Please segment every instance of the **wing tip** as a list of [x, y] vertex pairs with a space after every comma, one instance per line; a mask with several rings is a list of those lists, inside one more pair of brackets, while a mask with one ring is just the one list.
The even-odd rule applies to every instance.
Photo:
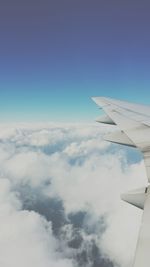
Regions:
[[91, 97], [94, 102], [99, 106], [102, 107], [106, 105], [107, 104], [107, 100], [109, 100], [105, 97], [99, 96], [93, 96], [95, 97]]

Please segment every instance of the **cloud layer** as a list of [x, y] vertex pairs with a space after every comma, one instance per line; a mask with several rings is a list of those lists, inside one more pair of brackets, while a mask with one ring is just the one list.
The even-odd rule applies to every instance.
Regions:
[[126, 267], [130, 266], [133, 258], [142, 213], [137, 209], [126, 204], [120, 200], [120, 194], [136, 187], [141, 187], [146, 184], [146, 177], [143, 163], [138, 152], [131, 149], [126, 149], [116, 145], [111, 145], [103, 140], [103, 135], [114, 128], [92, 125], [35, 124], [35, 125], [20, 124], [16, 125], [0, 125], [0, 247], [0, 260], [1, 266], [8, 267], [32, 266], [43, 267], [74, 267], [78, 266], [91, 267], [110, 267], [115, 266]]

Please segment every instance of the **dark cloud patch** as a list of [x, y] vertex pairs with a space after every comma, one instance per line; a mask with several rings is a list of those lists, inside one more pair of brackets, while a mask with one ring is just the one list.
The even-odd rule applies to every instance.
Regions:
[[70, 213], [68, 216], [70, 223], [73, 224], [74, 228], [80, 229], [84, 228], [85, 233], [88, 235], [92, 234], [96, 234], [98, 233], [102, 235], [105, 231], [107, 227], [107, 219], [105, 214], [105, 216], [101, 216], [96, 219], [98, 220], [91, 222], [93, 223], [89, 223], [89, 222], [92, 217], [94, 215], [89, 212], [85, 211], [80, 211], [75, 213]]
[[80, 253], [77, 256], [78, 262], [80, 266], [100, 267], [114, 267], [114, 263], [112, 262], [108, 259], [102, 256], [99, 249], [94, 240], [90, 242], [92, 243], [88, 243], [87, 241], [87, 249], [85, 249]]
[[97, 244], [95, 239], [94, 238], [91, 240], [82, 240], [82, 245], [79, 250], [78, 247], [74, 253], [75, 260], [77, 261], [79, 267], [80, 266], [97, 267], [114, 267], [114, 263], [110, 261], [107, 257], [105, 257], [102, 255], [100, 250]]
[[[71, 250], [71, 257], [74, 261], [74, 262], [80, 266], [89, 267], [112, 267], [114, 266], [112, 262], [102, 256], [99, 248], [94, 237], [96, 234], [101, 235], [105, 232], [106, 228], [106, 223], [104, 218], [98, 218], [97, 221], [92, 224], [88, 224], [88, 221], [92, 215], [85, 211], [80, 211], [75, 213], [65, 214], [63, 203], [61, 199], [51, 198], [44, 195], [41, 188], [33, 188], [28, 185], [22, 185], [17, 188], [19, 195], [19, 197], [23, 204], [22, 208], [30, 211], [34, 211], [45, 217], [47, 221], [51, 221], [53, 233], [60, 243], [65, 242], [65, 247]], [[69, 228], [71, 226], [71, 231], [68, 238]], [[89, 237], [93, 235], [93, 239]], [[60, 248], [61, 252], [64, 249]]]
[[86, 219], [87, 213], [83, 211], [80, 211], [76, 213], [70, 213], [68, 216], [68, 217], [70, 221], [74, 226], [76, 228], [83, 228], [85, 219]]
[[80, 230], [79, 230], [75, 228], [73, 230], [73, 235], [71, 239], [72, 240], [69, 240], [67, 244], [68, 244], [69, 247], [75, 249], [79, 249], [82, 245], [84, 241], [84, 240], [81, 234]]
[[[107, 225], [105, 217], [98, 218], [95, 222], [89, 224], [88, 222], [92, 216], [92, 214], [82, 211], [80, 211], [76, 213], [69, 214], [68, 218], [69, 218], [70, 222], [73, 226], [74, 227], [73, 236], [72, 240], [68, 243], [72, 248], [81, 249], [77, 251], [76, 252], [76, 259], [79, 265], [81, 266], [100, 267], [100, 266], [105, 267], [112, 267], [114, 266], [113, 262], [112, 262], [102, 255], [100, 249], [97, 244], [96, 240], [96, 236], [102, 236], [104, 233], [107, 227]], [[82, 238], [81, 232], [83, 231], [87, 238], [88, 237], [92, 236], [94, 237], [90, 239]]]
[[44, 195], [40, 189], [41, 188], [36, 189], [36, 190], [29, 186], [25, 185], [20, 187], [19, 188], [19, 192], [20, 198], [23, 204], [23, 209], [28, 210], [32, 210], [38, 213], [46, 218], [47, 220], [52, 222], [52, 229], [56, 237], [59, 233], [60, 228], [66, 224], [67, 222], [62, 201], [58, 198], [51, 198]]

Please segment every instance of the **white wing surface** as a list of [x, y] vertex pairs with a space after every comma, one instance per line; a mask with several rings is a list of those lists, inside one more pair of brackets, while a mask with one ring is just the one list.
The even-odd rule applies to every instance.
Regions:
[[134, 264], [133, 266], [136, 267], [149, 267], [150, 265], [150, 189], [149, 187], [146, 196], [146, 200], [145, 202], [143, 215], [141, 228], [137, 245], [135, 257]]
[[[117, 125], [120, 129], [120, 131], [113, 132], [113, 134], [107, 135], [105, 139], [108, 141], [129, 146], [136, 147], [142, 152], [144, 159], [147, 174], [148, 182], [150, 182], [150, 107], [142, 105], [134, 104], [123, 101], [115, 100], [110, 98], [100, 97], [94, 97], [92, 98], [96, 103], [96, 104], [102, 108], [105, 112], [107, 116], [98, 119], [97, 121], [103, 123]], [[123, 195], [123, 200], [124, 200], [140, 208], [144, 209], [141, 229], [140, 232], [135, 256], [134, 267], [150, 267], [150, 186], [146, 187], [148, 188], [133, 191]]]
[[[144, 157], [147, 174], [148, 180], [150, 183], [150, 107], [148, 106], [139, 105], [133, 104], [126, 102], [112, 99], [108, 98], [98, 97], [94, 97], [92, 98], [96, 103], [97, 105], [103, 108], [103, 109], [111, 119], [120, 129], [121, 130], [120, 135], [124, 133], [124, 139], [128, 137], [128, 142], [121, 143], [128, 146], [129, 144], [136, 147], [142, 152]], [[116, 142], [117, 144], [117, 140], [116, 138]]]

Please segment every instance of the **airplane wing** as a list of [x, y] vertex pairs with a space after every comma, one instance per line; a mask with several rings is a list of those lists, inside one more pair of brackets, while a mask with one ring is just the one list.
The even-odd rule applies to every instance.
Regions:
[[[148, 180], [150, 183], [150, 107], [148, 106], [139, 105], [113, 99], [100, 97], [94, 97], [92, 98], [98, 106], [102, 107], [108, 116], [107, 119], [112, 120], [112, 124], [116, 124], [120, 128], [120, 132], [117, 132], [107, 137], [106, 135], [106, 140], [117, 143], [131, 146], [136, 147], [143, 153], [147, 174]], [[102, 118], [104, 123], [105, 123], [104, 118]], [[101, 122], [100, 120], [99, 118], [99, 122]]]
[[[106, 136], [105, 139], [111, 142], [129, 146], [135, 147], [139, 149], [143, 155], [145, 164], [148, 181], [150, 184], [150, 107], [142, 105], [134, 104], [109, 98], [101, 97], [93, 97], [94, 102], [104, 110], [107, 116], [103, 116], [96, 121], [103, 123], [110, 124], [118, 126], [120, 130]], [[134, 267], [149, 267], [150, 265], [149, 259], [150, 251], [150, 185], [146, 188], [142, 189], [133, 191], [123, 195], [122, 199], [135, 206], [144, 209], [141, 229], [140, 232], [135, 256]]]

